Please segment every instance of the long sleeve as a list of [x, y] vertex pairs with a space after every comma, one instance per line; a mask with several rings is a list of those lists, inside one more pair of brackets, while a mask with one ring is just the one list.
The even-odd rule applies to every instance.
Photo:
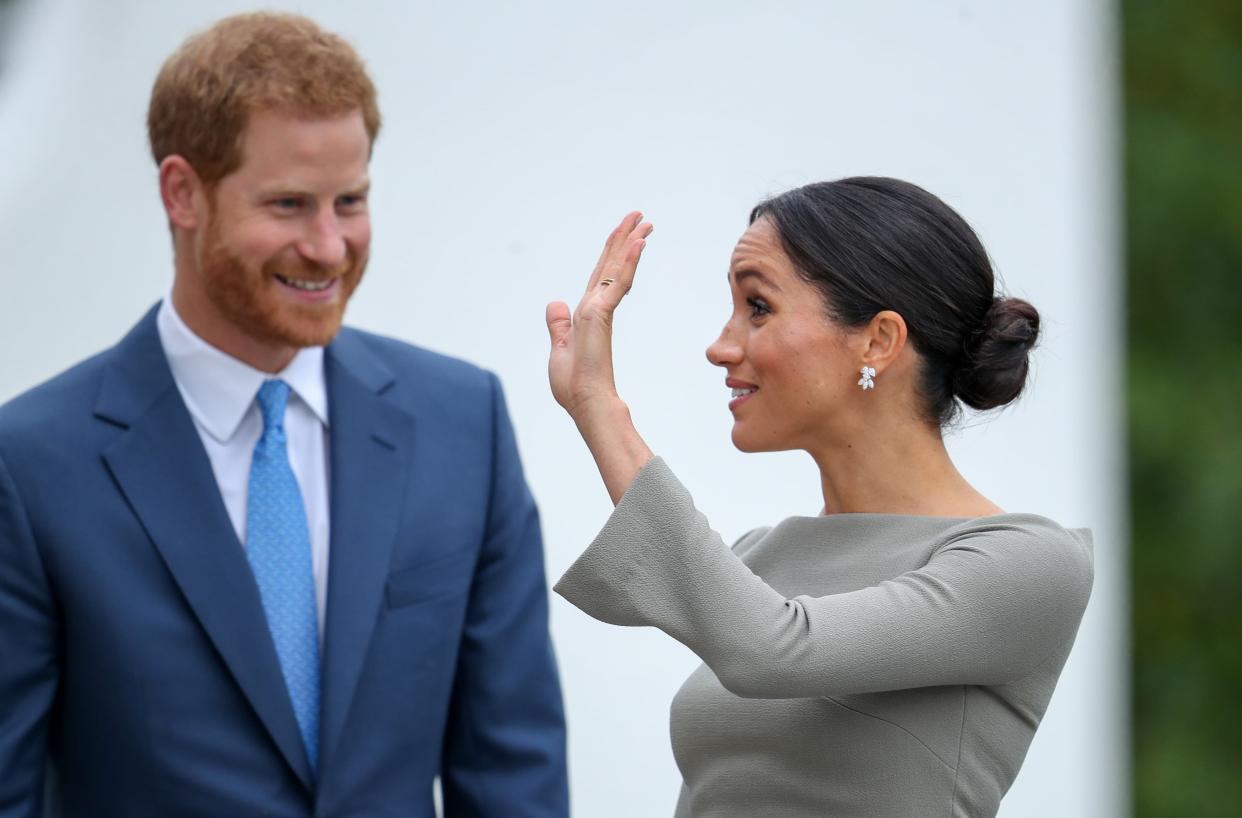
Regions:
[[694, 651], [733, 694], [754, 698], [801, 698], [956, 684], [1002, 684], [1021, 678], [1071, 642], [1091, 590], [1090, 547], [1052, 522], [1034, 515], [1004, 515], [963, 522], [939, 543], [924, 566], [870, 586], [832, 595], [785, 597], [756, 576], [713, 530], [663, 460], [655, 457], [634, 480], [601, 533], [556, 585], [555, 590], [589, 615], [612, 624], [658, 627]]

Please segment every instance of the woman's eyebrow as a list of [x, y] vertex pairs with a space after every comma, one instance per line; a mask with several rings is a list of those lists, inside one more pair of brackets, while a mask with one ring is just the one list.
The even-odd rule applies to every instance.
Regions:
[[778, 292], [782, 289], [775, 282], [761, 271], [753, 268], [744, 268], [735, 272], [731, 271], [727, 274], [727, 278], [735, 284], [739, 284], [747, 278], [755, 278]]

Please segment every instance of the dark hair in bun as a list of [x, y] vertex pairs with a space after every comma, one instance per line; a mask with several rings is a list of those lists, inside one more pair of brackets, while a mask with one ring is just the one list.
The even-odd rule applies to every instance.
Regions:
[[1029, 367], [1028, 353], [1035, 346], [1039, 333], [1039, 315], [1035, 308], [1025, 300], [1014, 298], [996, 298], [987, 312], [983, 326], [967, 340], [961, 366], [954, 373], [953, 389], [957, 397], [974, 409], [985, 410], [1004, 405], [1016, 399], [1024, 387]]
[[996, 297], [993, 271], [984, 248], [970, 226], [944, 202], [916, 185], [886, 177], [857, 177], [803, 186], [759, 203], [749, 219], [770, 218], [797, 272], [821, 292], [831, 318], [847, 326], [862, 326], [882, 310], [894, 310], [905, 319], [912, 344], [921, 357], [921, 384], [928, 420], [944, 426], [958, 413], [957, 399], [980, 411], [1002, 406], [1016, 399], [1024, 387], [1029, 367], [1028, 354], [1039, 336], [1039, 315], [1032, 305], [1020, 299]]

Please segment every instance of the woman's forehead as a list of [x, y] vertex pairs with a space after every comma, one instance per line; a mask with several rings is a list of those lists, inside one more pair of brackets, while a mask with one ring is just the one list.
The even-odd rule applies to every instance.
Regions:
[[728, 277], [731, 283], [736, 284], [752, 277], [766, 282], [779, 289], [793, 273], [793, 266], [785, 251], [775, 226], [767, 218], [760, 218], [750, 225], [738, 240], [732, 252]]

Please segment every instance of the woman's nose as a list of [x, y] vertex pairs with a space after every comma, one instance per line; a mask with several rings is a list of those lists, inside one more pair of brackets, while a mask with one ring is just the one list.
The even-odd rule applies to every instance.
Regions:
[[706, 356], [709, 362], [714, 365], [724, 367], [736, 364], [741, 358], [740, 346], [731, 336], [728, 325], [726, 325], [717, 339], [706, 348]]

